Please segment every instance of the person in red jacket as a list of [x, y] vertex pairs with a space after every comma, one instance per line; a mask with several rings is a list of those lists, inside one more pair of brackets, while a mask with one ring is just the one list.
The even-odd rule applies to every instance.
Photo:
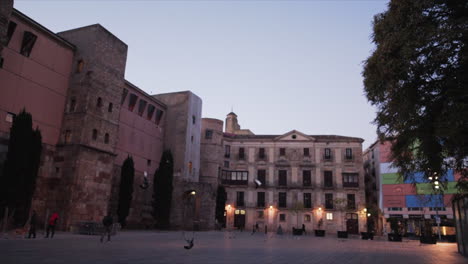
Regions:
[[55, 227], [57, 223], [59, 217], [57, 213], [53, 213], [49, 219], [48, 224], [46, 231], [46, 237], [44, 238], [48, 238], [49, 236], [49, 234], [51, 234], [51, 238], [53, 238], [55, 231]]

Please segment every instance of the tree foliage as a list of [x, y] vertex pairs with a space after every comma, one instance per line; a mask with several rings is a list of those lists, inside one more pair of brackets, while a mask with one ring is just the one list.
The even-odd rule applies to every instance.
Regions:
[[468, 152], [468, 7], [467, 1], [433, 0], [408, 1], [404, 0], [391, 0], [386, 12], [376, 15], [373, 24], [373, 41], [376, 45], [375, 51], [365, 62], [363, 74], [366, 95], [371, 104], [377, 107], [377, 115], [375, 122], [378, 127], [377, 131], [381, 140], [392, 140], [392, 151], [394, 162], [404, 177], [409, 178], [410, 172], [419, 171], [425, 172], [426, 177], [435, 172], [442, 176], [450, 167], [464, 174], [462, 180], [468, 176], [466, 171]]
[[119, 191], [119, 197], [117, 213], [119, 222], [122, 226], [126, 226], [126, 218], [128, 217], [131, 206], [133, 190], [134, 174], [135, 173], [134, 164], [132, 157], [128, 156], [124, 162], [121, 169], [121, 175]]
[[14, 226], [23, 226], [26, 222], [28, 218], [32, 199], [36, 186], [36, 181], [40, 164], [40, 160], [42, 148], [42, 138], [40, 130], [36, 127], [35, 131], [32, 126], [32, 115], [23, 109], [14, 119], [10, 131], [10, 135], [7, 155], [0, 181], [0, 207], [8, 207], [10, 212], [14, 212]]
[[224, 223], [224, 218], [225, 206], [227, 198], [227, 194], [224, 187], [220, 185], [217, 189], [216, 206], [215, 213], [215, 217], [219, 224], [220, 223]]
[[154, 217], [156, 221], [157, 227], [162, 228], [170, 228], [170, 213], [172, 197], [173, 185], [173, 158], [171, 153], [169, 150], [165, 150], [162, 155], [159, 166], [154, 175], [154, 202], [153, 200]]

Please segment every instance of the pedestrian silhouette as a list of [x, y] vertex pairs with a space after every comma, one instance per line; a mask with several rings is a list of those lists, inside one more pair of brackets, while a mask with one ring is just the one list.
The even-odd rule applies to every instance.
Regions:
[[31, 235], [34, 238], [36, 238], [36, 232], [37, 218], [37, 214], [35, 210], [34, 209], [30, 219], [30, 228], [28, 234], [28, 238], [31, 238]]
[[44, 238], [48, 238], [50, 233], [51, 237], [49, 238], [53, 238], [55, 232], [55, 228], [59, 217], [58, 213], [53, 213], [49, 219], [48, 224], [46, 231], [46, 237]]

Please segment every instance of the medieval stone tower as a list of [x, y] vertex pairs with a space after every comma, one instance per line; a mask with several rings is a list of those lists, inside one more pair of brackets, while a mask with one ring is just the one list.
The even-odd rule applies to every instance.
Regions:
[[115, 154], [115, 146], [118, 139], [118, 126], [121, 95], [124, 88], [124, 76], [127, 52], [127, 45], [121, 41], [101, 26], [97, 24], [59, 33], [61, 37], [73, 43], [77, 48], [69, 89], [62, 128], [61, 143], [58, 149], [57, 167], [61, 172], [61, 179], [60, 186], [63, 193], [59, 195], [64, 198], [56, 207], [68, 212], [63, 217], [62, 223], [66, 226], [81, 220], [94, 219], [99, 219], [107, 213], [111, 190], [112, 172]]

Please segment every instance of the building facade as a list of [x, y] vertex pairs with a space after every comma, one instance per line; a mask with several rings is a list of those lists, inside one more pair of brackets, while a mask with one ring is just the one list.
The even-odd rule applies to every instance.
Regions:
[[[130, 155], [134, 160], [135, 172], [132, 203], [127, 222], [130, 227], [151, 227], [154, 223], [152, 214], [153, 176], [159, 165], [162, 153], [166, 149], [170, 150], [174, 158], [174, 189], [171, 210], [173, 228], [192, 227], [207, 229], [214, 227], [214, 207], [216, 184], [200, 182], [200, 141], [202, 100], [190, 91], [156, 95], [149, 95], [124, 78], [128, 48], [126, 44], [99, 24], [87, 26], [58, 33], [54, 33], [12, 7], [12, 1], [2, 1], [0, 12], [1, 63], [0, 68], [0, 174], [8, 150], [9, 130], [16, 114], [23, 108], [32, 114], [34, 126], [41, 130], [43, 139], [43, 149], [35, 193], [33, 197], [32, 206], [43, 219], [54, 211], [60, 214], [59, 226], [65, 230], [82, 221], [100, 221], [108, 211], [116, 212], [121, 169], [124, 160]], [[140, 187], [145, 180], [150, 184], [145, 188]], [[186, 196], [193, 191], [197, 192], [193, 198]]]
[[[390, 218], [396, 218], [400, 219], [405, 233], [409, 235], [419, 235], [421, 231], [422, 220], [432, 219], [435, 223], [437, 216], [440, 217], [442, 226], [453, 227], [453, 214], [451, 202], [452, 197], [457, 191], [455, 185], [460, 176], [451, 169], [444, 175], [440, 177], [440, 181], [447, 181], [447, 188], [443, 194], [433, 194], [432, 184], [425, 179], [422, 172], [416, 172], [407, 179], [404, 179], [402, 175], [398, 173], [398, 169], [392, 165], [391, 150], [392, 143], [387, 141], [382, 143], [377, 141], [368, 148], [364, 154], [364, 164], [366, 172], [366, 176], [372, 184], [366, 191], [366, 195], [369, 203], [377, 205], [381, 212], [383, 218], [383, 222], [381, 233], [390, 232], [389, 224], [385, 222]], [[447, 234], [445, 230], [450, 228], [441, 228], [442, 235]]]
[[306, 230], [318, 229], [319, 220], [324, 223], [321, 228], [329, 232], [344, 231], [354, 234], [366, 230], [366, 221], [364, 187], [364, 178], [362, 162], [362, 139], [340, 136], [308, 135], [295, 130], [281, 135], [256, 135], [247, 129], [240, 129], [236, 114], [230, 113], [226, 117], [225, 132], [222, 131], [222, 121], [214, 119], [204, 119], [202, 130], [202, 176], [213, 176], [218, 173], [220, 183], [225, 187], [227, 195], [225, 224], [227, 228], [245, 228], [250, 229], [258, 223], [261, 230], [276, 231], [279, 226], [285, 231], [290, 232], [293, 227], [300, 228], [305, 225]]

